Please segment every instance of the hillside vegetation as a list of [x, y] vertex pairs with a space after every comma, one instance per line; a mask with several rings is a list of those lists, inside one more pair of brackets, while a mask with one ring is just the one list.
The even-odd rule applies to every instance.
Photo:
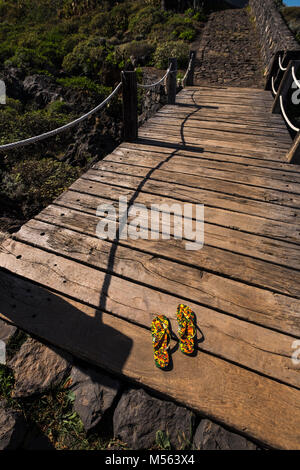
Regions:
[[[0, 76], [7, 84], [8, 104], [0, 106], [0, 145], [36, 135], [67, 123], [98, 104], [112, 89], [120, 79], [120, 73], [123, 68], [148, 66], [165, 69], [170, 55], [178, 58], [179, 68], [185, 69], [188, 61], [189, 44], [201, 30], [205, 17], [203, 11], [190, 9], [180, 14], [173, 11], [162, 11], [158, 0], [131, 1], [69, 0], [0, 0]], [[2, 221], [6, 220], [8, 227], [13, 219], [21, 221], [28, 219], [66, 188], [96, 158], [100, 158], [117, 144], [121, 137], [121, 103], [117, 97], [101, 115], [101, 119], [93, 117], [73, 130], [59, 136], [37, 144], [0, 154], [0, 201]]]
[[291, 30], [295, 35], [297, 40], [300, 44], [300, 7], [284, 7], [280, 10], [287, 24]]

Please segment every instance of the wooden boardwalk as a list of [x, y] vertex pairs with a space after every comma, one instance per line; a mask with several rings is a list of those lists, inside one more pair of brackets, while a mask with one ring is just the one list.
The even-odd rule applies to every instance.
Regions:
[[[270, 113], [273, 99], [270, 93], [259, 89], [231, 88], [187, 87], [177, 95], [177, 104], [165, 106], [139, 130], [139, 141], [123, 144], [88, 171], [52, 204], [23, 226], [19, 232], [2, 244], [0, 255], [0, 312], [3, 317], [41, 338], [109, 371], [126, 377], [190, 407], [243, 434], [274, 448], [300, 449], [300, 365], [292, 362], [295, 342], [300, 336], [300, 172], [298, 166], [287, 164], [284, 157], [292, 142], [281, 117]], [[149, 207], [152, 203], [183, 204], [187, 202], [205, 205], [205, 247], [196, 251], [186, 251], [185, 240], [134, 240], [104, 241], [97, 238], [96, 229], [99, 219], [95, 212], [101, 203], [118, 204], [119, 196], [127, 196], [129, 204], [141, 203]], [[154, 366], [150, 330], [151, 319], [158, 313], [168, 315], [176, 333], [176, 306], [182, 302], [193, 308], [197, 316], [199, 348], [195, 357], [183, 356], [173, 341], [172, 371], [164, 372]]]

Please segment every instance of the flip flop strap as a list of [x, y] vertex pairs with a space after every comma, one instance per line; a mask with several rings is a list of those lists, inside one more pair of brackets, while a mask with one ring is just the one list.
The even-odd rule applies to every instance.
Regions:
[[[185, 316], [187, 320], [183, 320], [180, 324], [180, 328], [179, 333], [181, 337], [184, 337], [185, 334], [187, 339], [191, 339], [195, 337], [196, 333], [196, 331], [195, 326], [193, 321], [190, 317], [185, 315]], [[193, 334], [187, 334], [188, 327], [191, 326], [192, 324], [193, 330]]]
[[153, 342], [154, 349], [155, 348], [160, 347], [164, 340], [167, 335], [167, 346], [169, 345], [170, 339], [170, 333], [168, 329], [169, 328], [161, 328], [160, 330], [156, 332], [154, 338], [157, 340]]

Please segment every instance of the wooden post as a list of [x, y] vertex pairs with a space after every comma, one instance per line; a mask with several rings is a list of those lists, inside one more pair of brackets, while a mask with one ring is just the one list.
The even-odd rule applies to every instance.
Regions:
[[300, 163], [300, 132], [298, 132], [296, 136], [290, 149], [287, 154], [287, 160], [289, 163], [293, 163], [295, 164]]
[[185, 85], [189, 86], [193, 86], [194, 84], [194, 71], [195, 65], [196, 51], [192, 50], [191, 49], [189, 59], [191, 63], [189, 72], [188, 72]]
[[280, 114], [281, 112], [280, 101], [280, 96], [282, 96], [283, 104], [286, 109], [287, 100], [287, 96], [291, 86], [292, 86], [294, 79], [293, 81], [292, 72], [292, 67], [294, 67], [295, 71], [295, 75], [300, 67], [300, 61], [290, 61], [281, 81], [276, 94], [272, 109], [272, 113], [275, 114]]
[[177, 79], [177, 59], [175, 58], [170, 58], [169, 61], [169, 67], [171, 64], [171, 68], [170, 73], [167, 78], [167, 103], [170, 104], [174, 104], [176, 103], [176, 99]]
[[122, 80], [123, 102], [123, 112], [124, 134], [124, 140], [129, 142], [138, 139], [138, 127], [137, 104], [137, 76], [135, 71], [122, 71]]

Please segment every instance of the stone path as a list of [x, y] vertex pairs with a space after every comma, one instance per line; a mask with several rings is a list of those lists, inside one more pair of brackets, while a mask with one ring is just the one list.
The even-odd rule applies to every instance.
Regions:
[[254, 26], [246, 9], [240, 10], [227, 10], [211, 14], [199, 43], [195, 42], [192, 47], [197, 50], [197, 61], [195, 69], [195, 85], [218, 85], [263, 88], [263, 67], [259, 51], [258, 40]]

